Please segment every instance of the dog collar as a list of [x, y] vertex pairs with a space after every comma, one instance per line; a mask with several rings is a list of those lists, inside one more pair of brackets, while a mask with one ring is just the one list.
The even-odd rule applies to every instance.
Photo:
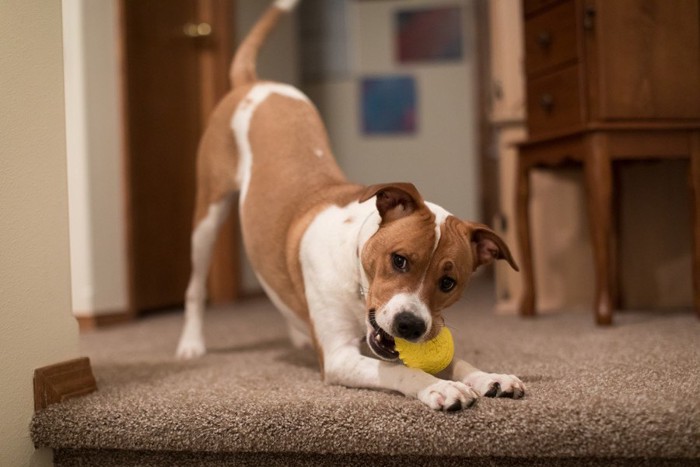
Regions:
[[365, 288], [361, 283], [358, 290], [358, 292], [359, 298], [364, 301], [366, 300], [367, 295], [367, 291]]

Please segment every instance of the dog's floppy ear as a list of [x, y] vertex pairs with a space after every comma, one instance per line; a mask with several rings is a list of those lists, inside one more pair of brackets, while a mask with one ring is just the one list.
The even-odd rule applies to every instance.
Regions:
[[486, 226], [482, 224], [467, 224], [470, 232], [470, 243], [476, 259], [474, 269], [479, 266], [489, 264], [493, 261], [502, 259], [507, 261], [510, 266], [516, 271], [519, 271], [519, 267], [513, 258], [509, 249], [505, 242], [496, 233]]
[[410, 183], [389, 183], [369, 186], [361, 196], [359, 202], [365, 202], [376, 195], [376, 206], [382, 219], [383, 224], [388, 223], [409, 215], [425, 204], [422, 197], [414, 185]]

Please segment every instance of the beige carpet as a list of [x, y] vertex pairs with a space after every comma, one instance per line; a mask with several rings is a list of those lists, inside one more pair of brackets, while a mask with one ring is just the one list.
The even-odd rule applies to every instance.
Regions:
[[419, 402], [391, 393], [326, 386], [321, 382], [313, 353], [295, 350], [287, 340], [284, 323], [267, 300], [248, 301], [235, 308], [211, 310], [205, 328], [211, 353], [196, 362], [178, 362], [172, 358], [181, 324], [179, 312], [154, 315], [124, 326], [83, 335], [82, 352], [91, 357], [99, 388], [98, 393], [48, 408], [33, 419], [32, 436], [37, 445], [57, 448], [56, 465], [267, 465], [458, 465], [463, 462], [485, 465], [618, 464], [623, 465], [700, 464], [700, 322], [690, 310], [617, 313], [613, 328], [595, 327], [591, 313], [570, 311], [528, 319], [493, 315], [493, 284], [482, 278], [447, 315], [460, 355], [485, 370], [514, 373], [524, 379], [529, 391], [523, 400], [481, 399], [474, 408], [458, 413], [435, 413]]

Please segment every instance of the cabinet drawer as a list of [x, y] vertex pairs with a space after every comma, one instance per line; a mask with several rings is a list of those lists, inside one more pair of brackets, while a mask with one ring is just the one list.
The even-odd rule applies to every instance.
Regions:
[[569, 129], [582, 125], [584, 121], [583, 100], [581, 93], [579, 66], [575, 65], [556, 72], [528, 82], [527, 95], [528, 128], [531, 137]]
[[525, 43], [526, 71], [528, 75], [538, 74], [551, 68], [578, 59], [576, 12], [575, 2], [570, 0], [544, 12], [528, 19], [525, 24]]
[[559, 2], [563, 0], [523, 0], [523, 10], [525, 15], [529, 15], [541, 9]]

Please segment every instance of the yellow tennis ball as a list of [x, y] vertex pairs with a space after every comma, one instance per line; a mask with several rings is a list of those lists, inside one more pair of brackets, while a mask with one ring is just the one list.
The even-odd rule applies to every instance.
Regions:
[[434, 339], [420, 343], [413, 343], [400, 338], [395, 338], [395, 349], [399, 352], [399, 357], [407, 367], [420, 369], [431, 374], [436, 374], [445, 369], [452, 361], [454, 354], [454, 345], [451, 333], [447, 327], [443, 327], [439, 333]]

